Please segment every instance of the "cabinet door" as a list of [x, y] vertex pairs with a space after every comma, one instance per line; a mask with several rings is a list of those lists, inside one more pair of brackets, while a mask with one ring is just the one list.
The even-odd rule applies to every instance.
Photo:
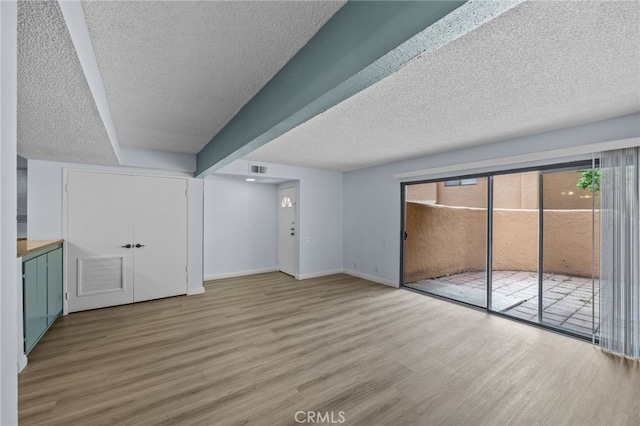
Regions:
[[29, 352], [47, 328], [47, 263], [46, 254], [24, 262], [23, 266], [24, 280], [24, 317], [25, 353]]
[[186, 273], [187, 259], [187, 210], [186, 179], [160, 178], [136, 176], [134, 180], [134, 231], [136, 247], [134, 254], [134, 298], [136, 302], [183, 294], [187, 291]]
[[51, 325], [56, 318], [62, 313], [62, 283], [63, 279], [62, 270], [62, 249], [59, 248], [46, 254], [47, 258], [47, 294], [48, 298], [47, 319], [47, 325]]

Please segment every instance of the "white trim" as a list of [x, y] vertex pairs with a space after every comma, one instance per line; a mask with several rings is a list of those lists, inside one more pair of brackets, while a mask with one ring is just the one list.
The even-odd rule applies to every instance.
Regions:
[[68, 173], [70, 169], [62, 168], [62, 217], [63, 259], [63, 265], [62, 269], [63, 273], [63, 316], [69, 315], [69, 306], [68, 293], [69, 291], [67, 266], [68, 260], [68, 205], [67, 207], [68, 200], [67, 193], [68, 177]]
[[277, 191], [281, 190], [282, 189], [286, 189], [297, 188], [297, 184], [294, 182], [288, 181], [284, 183], [282, 183], [277, 185]]
[[310, 273], [296, 275], [296, 279], [301, 280], [303, 280], [313, 278], [321, 277], [343, 273], [343, 269], [335, 269], [333, 270], [328, 270]]
[[26, 355], [24, 354], [22, 354], [18, 356], [18, 361], [17, 365], [18, 369], [18, 373], [21, 373], [26, 367], [28, 363], [28, 359]]
[[[88, 173], [109, 174], [133, 176], [149, 177], [173, 179], [181, 179], [187, 181], [192, 177], [186, 175], [166, 174], [156, 173], [162, 170], [155, 170], [151, 169], [147, 172], [145, 169], [141, 169], [135, 166], [126, 166], [122, 168], [115, 166], [103, 166], [97, 165], [93, 169], [91, 165], [81, 165], [78, 167], [67, 166], [61, 167], [65, 176], [64, 184], [67, 184], [66, 175], [69, 172], [81, 172]], [[107, 169], [103, 169], [100, 167], [108, 167], [114, 170]], [[178, 174], [183, 172], [174, 171]], [[140, 170], [133, 170], [130, 169], [138, 169]], [[65, 189], [63, 185], [63, 191]]]
[[256, 269], [239, 271], [209, 275], [204, 277], [204, 281], [219, 280], [217, 279], [231, 278], [245, 276], [258, 274], [272, 272], [276, 272], [278, 268], [274, 267]]
[[295, 200], [293, 204], [295, 220], [295, 236], [294, 240], [295, 246], [294, 250], [295, 262], [295, 272], [294, 277], [298, 279], [300, 267], [301, 234], [300, 211], [300, 181], [288, 182], [278, 185], [276, 191], [276, 267], [278, 271], [280, 265], [278, 240], [280, 236], [280, 190], [293, 189], [295, 190]]
[[399, 288], [399, 284], [390, 280], [378, 277], [373, 276], [359, 272], [351, 270], [346, 269], [342, 272], [345, 274], [360, 278], [376, 283], [396, 288]]
[[590, 144], [568, 148], [544, 151], [536, 153], [531, 153], [464, 163], [427, 169], [398, 173], [393, 175], [393, 179], [400, 179], [422, 177], [461, 171], [470, 171], [474, 169], [512, 165], [525, 162], [548, 160], [564, 157], [598, 153], [603, 151], [633, 147], [640, 145], [640, 138], [634, 137], [619, 140]]
[[[189, 231], [190, 213], [189, 201], [190, 195], [190, 189], [189, 180], [185, 178], [184, 180], [185, 188], [185, 228], [184, 230], [186, 239], [185, 244], [185, 294], [189, 294], [190, 261], [190, 235]], [[134, 264], [135, 266], [135, 259]]]
[[194, 288], [188, 290], [187, 295], [188, 296], [200, 294], [204, 294], [205, 293], [205, 289], [203, 285], [202, 287]]

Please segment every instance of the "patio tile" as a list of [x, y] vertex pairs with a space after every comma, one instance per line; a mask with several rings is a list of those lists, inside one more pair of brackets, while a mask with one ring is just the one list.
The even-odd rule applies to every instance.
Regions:
[[513, 309], [517, 309], [523, 312], [526, 312], [532, 315], [538, 314], [537, 313], [537, 308], [531, 306], [527, 306], [521, 305]]
[[[555, 326], [567, 328], [587, 335], [591, 334], [592, 320], [592, 303], [597, 321], [599, 313], [599, 280], [593, 283], [591, 277], [574, 277], [562, 274], [544, 273], [543, 278], [543, 317], [545, 322]], [[510, 315], [537, 323], [538, 305], [538, 277], [535, 272], [525, 271], [492, 271], [494, 294], [524, 300], [521, 304], [512, 308], [505, 312]], [[438, 278], [431, 280], [460, 287], [461, 294], [467, 289], [477, 292], [487, 288], [485, 271], [471, 271]]]
[[566, 321], [563, 325], [567, 326], [571, 326], [579, 328], [581, 328], [590, 332], [592, 328], [592, 322], [590, 321], [584, 321], [573, 319], [575, 318], [571, 318]]
[[543, 311], [543, 313], [542, 317], [544, 321], [549, 321], [556, 322], [560, 324], [565, 321], [566, 321], [567, 317], [568, 316], [555, 314], [554, 313], [550, 313], [546, 311]]
[[574, 312], [563, 307], [557, 307], [553, 306], [548, 308], [544, 309], [544, 314], [547, 315], [552, 315], [560, 317], [565, 319], [571, 316]]
[[592, 314], [592, 310], [590, 309], [580, 309], [573, 315], [580, 317], [582, 317], [591, 318]]

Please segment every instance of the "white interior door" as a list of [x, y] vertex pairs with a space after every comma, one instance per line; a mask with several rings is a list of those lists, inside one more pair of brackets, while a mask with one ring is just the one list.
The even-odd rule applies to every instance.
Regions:
[[277, 250], [277, 259], [279, 272], [280, 271], [295, 277], [297, 270], [296, 234], [297, 230], [295, 221], [296, 219], [296, 187], [286, 187], [278, 190], [278, 227]]
[[69, 171], [67, 175], [67, 234], [65, 243], [67, 247], [68, 312], [72, 312], [130, 303], [134, 302], [133, 281], [133, 263], [134, 259], [133, 238], [133, 193], [132, 176], [74, 171]]
[[180, 179], [134, 176], [134, 236], [135, 252], [134, 298], [136, 302], [183, 294], [187, 292], [187, 185], [186, 179]]

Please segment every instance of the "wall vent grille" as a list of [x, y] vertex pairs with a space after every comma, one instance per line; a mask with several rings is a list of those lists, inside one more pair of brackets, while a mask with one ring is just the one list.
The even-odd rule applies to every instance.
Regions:
[[125, 269], [123, 256], [118, 256], [114, 257], [106, 257], [78, 259], [78, 296], [85, 296], [120, 291], [124, 291], [124, 273]]
[[254, 165], [249, 165], [249, 173], [254, 174], [267, 174], [267, 168], [266, 166]]

